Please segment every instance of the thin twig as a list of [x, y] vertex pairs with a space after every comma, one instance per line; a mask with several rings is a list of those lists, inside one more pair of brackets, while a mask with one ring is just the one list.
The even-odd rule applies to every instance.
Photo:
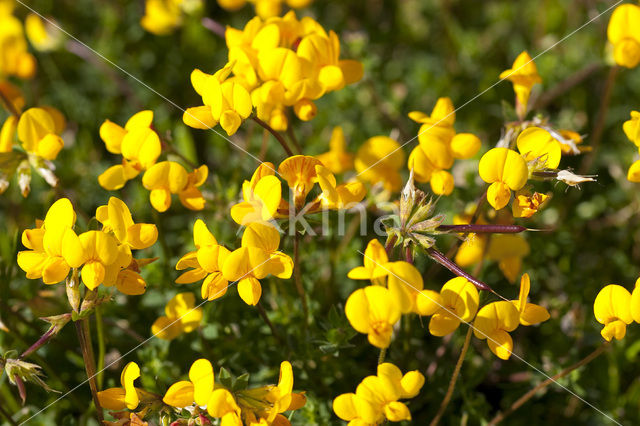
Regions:
[[98, 304], [95, 308], [95, 314], [96, 326], [98, 342], [98, 360], [97, 367], [98, 371], [97, 380], [97, 386], [100, 390], [102, 388], [104, 375], [103, 374], [105, 357], [106, 347], [105, 348], [104, 331], [103, 322], [102, 317], [101, 308]]
[[583, 159], [579, 170], [579, 174], [584, 174], [589, 171], [596, 157], [600, 144], [604, 130], [607, 115], [609, 110], [611, 95], [615, 80], [619, 67], [614, 65], [610, 69], [600, 97], [600, 106], [597, 113], [590, 139], [590, 145], [592, 149]]
[[103, 424], [103, 412], [97, 394], [97, 386], [95, 376], [95, 367], [92, 348], [88, 338], [89, 330], [88, 318], [83, 318], [74, 323], [78, 337], [85, 366], [86, 373], [88, 378], [91, 392], [99, 424]]
[[302, 148], [299, 142], [294, 133], [293, 129], [294, 128], [290, 125], [287, 126], [287, 130], [286, 132], [289, 138], [292, 142], [299, 154], [303, 154]]
[[589, 78], [593, 74], [598, 71], [604, 66], [600, 63], [592, 63], [570, 75], [547, 91], [539, 95], [537, 99], [534, 101], [532, 109], [537, 110], [543, 109], [554, 100]]
[[226, 28], [224, 26], [210, 18], [206, 17], [204, 18], [203, 18], [201, 22], [204, 27], [209, 30], [216, 35], [224, 39], [225, 37]]
[[430, 257], [441, 265], [448, 269], [452, 272], [457, 275], [465, 278], [473, 284], [480, 290], [484, 290], [496, 294], [487, 284], [483, 282], [471, 275], [465, 271], [458, 265], [436, 249], [432, 247], [427, 249], [427, 253]]
[[256, 305], [256, 306], [260, 315], [263, 319], [270, 329], [273, 335], [279, 343], [283, 344], [284, 342], [282, 338], [273, 324], [268, 317], [264, 308], [260, 302], [259, 301]]
[[381, 348], [378, 359], [378, 365], [384, 363], [385, 358], [387, 350], [387, 348]]
[[0, 414], [1, 414], [8, 420], [11, 425], [16, 426], [19, 424], [12, 418], [11, 414], [6, 411], [5, 410], [1, 404], [0, 407]]
[[294, 230], [294, 267], [293, 271], [296, 288], [300, 297], [301, 298], [304, 316], [304, 325], [306, 329], [308, 322], [309, 316], [309, 312], [307, 303], [306, 298], [306, 293], [302, 282], [301, 269], [299, 254], [299, 241], [300, 237], [298, 232]]
[[5, 107], [10, 113], [12, 115], [16, 117], [16, 118], [20, 117], [20, 113], [17, 109], [16, 107], [6, 95], [0, 89], [0, 99]]
[[291, 150], [283, 136], [269, 125], [257, 117], [252, 115], [251, 118], [258, 124], [267, 130], [273, 135], [283, 148], [289, 157], [294, 156], [293, 150]]
[[490, 426], [495, 425], [502, 421], [506, 417], [518, 409], [530, 399], [538, 392], [550, 384], [556, 382], [561, 378], [580, 367], [585, 365], [597, 357], [609, 347], [609, 343], [604, 343], [591, 353], [581, 360], [569, 367], [568, 367], [552, 377], [540, 383], [517, 400], [505, 411], [497, 414], [488, 424]]
[[431, 421], [430, 426], [436, 426], [444, 413], [450, 401], [453, 394], [454, 389], [461, 370], [462, 365], [468, 350], [470, 343], [472, 331], [472, 327], [469, 327], [467, 332], [463, 346], [450, 381], [448, 389], [437, 413], [433, 420]]

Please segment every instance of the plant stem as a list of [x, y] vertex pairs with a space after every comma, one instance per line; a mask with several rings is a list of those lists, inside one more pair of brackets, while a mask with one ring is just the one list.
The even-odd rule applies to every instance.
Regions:
[[74, 322], [83, 357], [86, 371], [94, 404], [96, 408], [96, 412], [99, 424], [103, 424], [103, 413], [97, 395], [97, 386], [95, 376], [95, 368], [93, 354], [93, 350], [89, 338], [89, 326], [87, 317]]
[[294, 133], [292, 125], [288, 125], [286, 131], [289, 138], [293, 144], [299, 154], [302, 154], [302, 148], [299, 142]]
[[378, 365], [382, 364], [384, 361], [386, 355], [387, 349], [388, 348], [382, 348], [380, 351], [380, 353], [378, 359]]
[[469, 347], [471, 338], [472, 331], [472, 327], [469, 327], [467, 332], [463, 346], [450, 381], [448, 389], [437, 413], [433, 420], [431, 421], [430, 426], [436, 426], [444, 413], [450, 401], [453, 394], [454, 389], [461, 370], [462, 365]]
[[548, 386], [549, 384], [554, 383], [561, 378], [567, 375], [578, 368], [587, 364], [597, 357], [609, 347], [609, 343], [604, 343], [591, 353], [581, 360], [548, 379], [540, 383], [517, 400], [505, 411], [497, 414], [488, 424], [489, 426], [498, 424], [500, 422], [506, 417], [522, 406], [538, 392]]
[[0, 407], [0, 414], [1, 414], [8, 420], [11, 425], [16, 426], [19, 424], [12, 418], [11, 414], [6, 411], [5, 410], [1, 404]]
[[257, 117], [253, 115], [251, 117], [254, 121], [272, 134], [280, 144], [283, 148], [289, 157], [294, 155], [293, 151], [291, 150], [283, 136], [269, 125]]
[[473, 284], [479, 289], [495, 293], [488, 285], [469, 274], [454, 262], [447, 258], [444, 254], [440, 252], [436, 249], [432, 247], [432, 248], [427, 249], [427, 252], [430, 257], [441, 265], [448, 269], [452, 272], [457, 275], [465, 278]]
[[602, 137], [605, 125], [606, 117], [609, 110], [612, 90], [619, 67], [614, 65], [610, 69], [600, 97], [600, 106], [597, 113], [590, 142], [592, 149], [590, 153], [583, 158], [578, 174], [584, 174], [589, 171], [596, 157], [597, 153]]
[[206, 17], [201, 20], [203, 26], [218, 36], [224, 39], [225, 37], [226, 28], [224, 26], [210, 18]]
[[300, 297], [301, 298], [304, 316], [304, 325], [306, 329], [309, 317], [309, 313], [306, 298], [306, 293], [302, 282], [301, 269], [301, 263], [299, 257], [299, 241], [300, 237], [298, 232], [294, 229], [294, 267], [293, 271], [296, 288]]
[[11, 115], [12, 115], [17, 118], [20, 117], [20, 113], [15, 106], [7, 96], [0, 89], [0, 99], [5, 107]]
[[273, 324], [268, 317], [264, 308], [260, 302], [259, 301], [256, 305], [256, 306], [260, 315], [269, 327], [273, 335], [280, 344], [284, 343], [283, 339], [282, 338]]
[[526, 231], [528, 228], [517, 225], [510, 225], [490, 224], [486, 225], [472, 224], [462, 224], [460, 225], [441, 225], [435, 230], [442, 232], [469, 233], [518, 233]]
[[385, 250], [387, 254], [388, 258], [391, 258], [393, 251], [394, 246], [397, 239], [396, 235], [392, 235], [387, 241], [385, 245]]
[[98, 371], [97, 376], [97, 388], [102, 389], [104, 375], [103, 374], [105, 355], [106, 350], [105, 346], [103, 321], [102, 319], [101, 308], [98, 304], [95, 308], [95, 314], [96, 326], [98, 341], [98, 360], [97, 367]]

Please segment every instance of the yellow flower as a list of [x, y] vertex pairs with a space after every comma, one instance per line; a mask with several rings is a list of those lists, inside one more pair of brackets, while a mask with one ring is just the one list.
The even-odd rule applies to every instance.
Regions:
[[387, 280], [387, 286], [397, 306], [403, 314], [411, 312], [416, 310], [416, 298], [421, 297], [419, 294], [423, 289], [424, 285], [421, 274], [415, 266], [405, 261], [399, 261], [395, 262], [387, 263], [385, 267], [389, 272]]
[[556, 169], [560, 162], [562, 150], [562, 146], [560, 142], [553, 137], [547, 130], [537, 127], [529, 127], [519, 134], [516, 142], [518, 149], [526, 161], [531, 164], [533, 170], [544, 169]]
[[221, 424], [233, 426], [243, 426], [243, 423], [241, 419], [241, 410], [231, 392], [223, 388], [214, 390], [207, 404], [207, 412], [213, 417], [221, 419]]
[[300, 209], [304, 204], [306, 197], [317, 181], [316, 166], [322, 166], [319, 160], [311, 156], [297, 155], [285, 159], [280, 165], [278, 169], [278, 173], [287, 183], [293, 194], [294, 199], [294, 203], [297, 209]]
[[122, 266], [127, 266], [130, 262], [132, 257], [129, 250], [124, 251], [124, 260], [121, 260], [121, 253], [118, 248], [118, 242], [114, 236], [101, 231], [88, 231], [79, 235], [79, 239], [82, 246], [83, 254], [83, 265], [81, 273], [82, 280], [86, 287], [92, 290], [104, 282], [108, 273], [107, 269], [115, 270], [115, 277]]
[[[456, 277], [445, 283], [440, 292], [440, 301], [429, 294], [430, 303], [435, 303], [437, 300], [438, 309], [434, 312], [429, 324], [429, 330], [432, 335], [441, 337], [449, 334], [455, 331], [459, 326], [461, 321], [468, 322], [473, 319], [477, 311], [479, 303], [479, 295], [475, 286], [463, 277]], [[424, 296], [419, 296], [418, 302], [426, 297]]]
[[513, 341], [509, 333], [517, 328], [520, 323], [520, 313], [514, 303], [503, 301], [499, 301], [488, 304], [482, 307], [478, 313], [474, 322], [474, 335], [480, 339], [487, 339], [488, 346], [495, 355], [504, 360], [509, 359], [513, 349]]
[[195, 402], [197, 406], [208, 406], [213, 395], [215, 386], [214, 373], [212, 365], [208, 360], [202, 358], [195, 361], [190, 368], [189, 373], [189, 381], [180, 381], [174, 384], [168, 389], [162, 401], [171, 406], [181, 408], [189, 406]]
[[42, 278], [45, 284], [54, 284], [66, 279], [70, 269], [80, 267], [84, 261], [84, 250], [80, 240], [72, 229], [76, 219], [76, 215], [70, 200], [63, 198], [55, 202], [49, 209], [43, 222], [39, 222], [38, 228], [25, 230], [22, 235], [22, 244], [30, 250], [18, 252], [17, 263], [26, 273], [27, 278], [32, 279]]
[[630, 116], [631, 118], [623, 123], [623, 130], [628, 139], [632, 142], [637, 146], [640, 147], [640, 112], [636, 111], [631, 111]]
[[377, 239], [372, 239], [368, 244], [364, 253], [363, 266], [356, 267], [349, 271], [348, 278], [356, 280], [370, 280], [375, 284], [384, 285], [384, 278], [390, 273], [386, 266], [388, 262], [388, 257], [385, 249]]
[[98, 177], [100, 185], [107, 190], [116, 190], [122, 188], [128, 180], [135, 178], [139, 173], [152, 167], [161, 153], [161, 143], [158, 134], [152, 129], [153, 111], [145, 110], [134, 114], [127, 122], [124, 128], [108, 120], [103, 123], [100, 128], [100, 136], [109, 152], [123, 155], [122, 164], [110, 167]]
[[[603, 288], [598, 294], [594, 302], [594, 313], [596, 320], [605, 326], [600, 333], [605, 340], [610, 341], [614, 338], [620, 340], [626, 335], [626, 325], [630, 324], [634, 319], [632, 315], [631, 308], [632, 297], [628, 290], [621, 286], [614, 284], [610, 284]], [[634, 309], [635, 316], [637, 316], [637, 309]]]
[[368, 335], [368, 339], [371, 344], [379, 348], [385, 348], [389, 346], [391, 339], [393, 330], [393, 326], [400, 318], [401, 314], [400, 310], [388, 289], [378, 286], [368, 286], [363, 289], [359, 289], [352, 293], [347, 300], [345, 307], [345, 313], [352, 327], [357, 331]]
[[632, 293], [630, 307], [632, 317], [635, 322], [640, 323], [640, 278], [636, 280], [634, 289]]
[[378, 366], [376, 376], [369, 376], [362, 380], [354, 393], [342, 394], [333, 400], [333, 409], [337, 416], [344, 420], [350, 421], [350, 424], [365, 425], [374, 425], [383, 422], [385, 418], [390, 421], [395, 422], [406, 420], [411, 420], [411, 415], [406, 405], [398, 400], [412, 398], [416, 396], [424, 384], [425, 380], [424, 376], [417, 371], [411, 371], [403, 375], [400, 369], [391, 363], [383, 363]]
[[154, 165], [145, 172], [142, 181], [144, 187], [150, 191], [150, 202], [155, 209], [160, 212], [165, 212], [171, 205], [171, 194], [179, 194], [185, 191], [189, 182], [189, 175], [183, 166], [178, 163], [171, 161], [163, 161]]
[[622, 4], [615, 9], [611, 16], [607, 30], [608, 39], [614, 48], [614, 59], [617, 64], [629, 68], [634, 68], [640, 61], [640, 33], [638, 30], [640, 23], [640, 7], [633, 4]]
[[281, 202], [281, 184], [279, 179], [274, 176], [275, 171], [274, 166], [270, 163], [264, 163], [257, 168], [252, 177], [251, 181], [245, 181], [242, 188], [244, 201], [231, 207], [231, 215], [233, 220], [240, 225], [246, 225], [253, 222], [269, 221], [273, 219]]
[[2, 46], [2, 54], [0, 57], [0, 75], [7, 76], [14, 75], [22, 79], [30, 79], [35, 75], [36, 69], [36, 62], [34, 57], [28, 51], [27, 41], [25, 40], [22, 24], [16, 17], [11, 14], [13, 8], [11, 5], [9, 9], [0, 14], [0, 46]]
[[197, 69], [192, 72], [191, 77], [192, 84], [197, 93], [201, 95], [204, 105], [187, 109], [183, 115], [183, 122], [189, 126], [200, 129], [209, 129], [219, 123], [229, 136], [235, 133], [244, 119], [248, 118], [253, 109], [250, 92], [240, 82], [232, 79], [226, 80], [231, 70], [231, 64], [227, 64], [224, 68], [212, 75], [203, 72]]
[[533, 60], [526, 51], [522, 51], [515, 60], [511, 68], [502, 72], [499, 77], [501, 79], [507, 79], [512, 82], [518, 105], [516, 107], [519, 112], [519, 115], [522, 119], [526, 113], [528, 106], [528, 102], [532, 87], [538, 83], [542, 83], [542, 79], [538, 73], [537, 68]]
[[505, 276], [510, 282], [514, 282], [519, 274], [522, 266], [522, 259], [529, 254], [530, 248], [527, 242], [522, 236], [514, 234], [495, 234], [491, 236], [486, 258], [499, 262], [499, 268]]
[[277, 230], [268, 224], [258, 223], [252, 223], [247, 226], [243, 235], [241, 248], [237, 249], [228, 255], [222, 267], [223, 277], [229, 281], [238, 281], [238, 292], [243, 301], [249, 305], [256, 305], [261, 297], [262, 290], [259, 280], [271, 274], [279, 278], [287, 279], [291, 277], [293, 266], [293, 260], [284, 253], [277, 251], [280, 241], [280, 236]]
[[198, 188], [205, 183], [208, 176], [208, 166], [203, 165], [194, 170], [187, 175], [187, 182], [185, 186], [178, 194], [180, 200], [183, 206], [191, 210], [197, 211], [205, 208], [205, 200], [201, 192]]
[[223, 246], [218, 244], [215, 238], [202, 220], [199, 219], [195, 222], [193, 232], [194, 242], [197, 250], [188, 253], [181, 258], [176, 265], [176, 270], [183, 270], [187, 268], [194, 268], [180, 275], [176, 281], [177, 284], [192, 283], [204, 279], [201, 289], [201, 296], [209, 300], [214, 300], [222, 296], [227, 292], [228, 282], [222, 275], [222, 266], [230, 252]]
[[321, 165], [315, 165], [317, 179], [323, 193], [319, 197], [321, 205], [327, 208], [337, 210], [348, 209], [354, 206], [361, 201], [362, 201], [366, 194], [366, 189], [362, 183], [357, 181], [349, 182], [338, 186], [335, 177], [328, 169]]
[[316, 157], [331, 173], [340, 174], [349, 171], [353, 169], [353, 154], [346, 151], [346, 144], [343, 131], [340, 126], [336, 126], [333, 130], [329, 144], [329, 151], [318, 155]]
[[49, 22], [45, 22], [39, 15], [30, 12], [25, 19], [25, 29], [27, 37], [35, 49], [41, 51], [49, 51], [54, 50], [60, 47], [64, 40], [63, 33], [55, 26]]
[[18, 138], [27, 152], [43, 158], [47, 160], [54, 160], [64, 145], [64, 142], [60, 136], [66, 125], [63, 115], [58, 111], [53, 108], [47, 107], [40, 108], [30, 108], [20, 115], [17, 127], [18, 134]]
[[141, 398], [145, 392], [135, 387], [133, 383], [136, 379], [140, 377], [140, 367], [134, 362], [130, 362], [123, 368], [120, 379], [121, 383], [121, 388], [111, 388], [98, 392], [98, 398], [102, 407], [108, 410], [118, 411], [126, 409], [133, 410], [138, 406]]
[[202, 319], [202, 308], [195, 308], [195, 296], [191, 293], [178, 293], [169, 301], [165, 307], [165, 316], [158, 317], [151, 327], [152, 334], [164, 340], [172, 340], [184, 333], [188, 333], [194, 331], [199, 325]]
[[367, 140], [357, 151], [354, 164], [360, 178], [373, 184], [382, 183], [386, 189], [393, 191], [399, 190], [402, 184], [399, 172], [404, 163], [405, 156], [398, 142], [386, 136], [376, 136]]
[[143, 223], [136, 224], [133, 220], [131, 213], [127, 205], [121, 200], [115, 197], [110, 197], [107, 205], [98, 207], [96, 211], [96, 218], [103, 226], [103, 232], [112, 232], [120, 244], [124, 244], [132, 249], [138, 250], [147, 248], [151, 246], [156, 242], [158, 234], [156, 225]]
[[520, 325], [527, 326], [534, 325], [548, 320], [550, 316], [546, 308], [538, 305], [527, 302], [528, 295], [530, 290], [530, 277], [526, 273], [521, 277], [519, 297], [518, 300], [513, 300], [512, 302], [518, 310], [520, 319]]
[[493, 148], [482, 156], [479, 165], [479, 174], [483, 181], [491, 184], [487, 191], [487, 201], [497, 210], [501, 209], [507, 205], [511, 196], [511, 190], [515, 191], [520, 189], [526, 184], [528, 177], [528, 169], [525, 160], [515, 151], [505, 148]]

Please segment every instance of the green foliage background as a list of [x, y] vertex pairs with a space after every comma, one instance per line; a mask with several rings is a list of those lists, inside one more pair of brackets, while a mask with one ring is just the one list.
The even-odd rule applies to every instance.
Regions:
[[[0, 332], [0, 349], [23, 351], [47, 329], [38, 317], [67, 311], [63, 285], [45, 286], [40, 280], [27, 280], [15, 262], [20, 232], [34, 223], [58, 196], [69, 196], [79, 212], [79, 228], [86, 227], [95, 209], [114, 194], [99, 188], [96, 176], [120, 159], [106, 151], [97, 131], [105, 118], [121, 124], [140, 109], [153, 109], [155, 127], [193, 161], [210, 166], [207, 209], [194, 214], [175, 203], [166, 214], [154, 213], [139, 179], [132, 181], [118, 194], [129, 204], [136, 220], [158, 224], [161, 239], [147, 254], [160, 259], [145, 270], [149, 290], [141, 297], [118, 296], [104, 309], [107, 364], [151, 335], [150, 327], [174, 293], [193, 290], [200, 301], [199, 285], [175, 285], [177, 258], [193, 248], [191, 229], [196, 218], [203, 218], [219, 241], [233, 248], [239, 244], [237, 229], [229, 217], [229, 208], [237, 199], [242, 181], [249, 178], [257, 163], [214, 132], [189, 129], [181, 121], [182, 109], [200, 102], [188, 79], [194, 67], [210, 73], [225, 65], [227, 52], [224, 41], [201, 26], [199, 17], [188, 17], [183, 27], [168, 37], [148, 34], [138, 24], [144, 8], [139, 1], [33, 0], [28, 6], [57, 20], [61, 27], [146, 84], [142, 85], [87, 50], [37, 53], [38, 77], [23, 85], [29, 105], [50, 104], [62, 110], [70, 122], [65, 148], [56, 161], [61, 189], [56, 193], [35, 176], [31, 195], [23, 200], [15, 182], [0, 199], [0, 316], [10, 332]], [[342, 125], [352, 153], [369, 137], [394, 131], [401, 143], [417, 135], [418, 126], [406, 117], [410, 110], [430, 111], [439, 96], [449, 96], [458, 108], [456, 130], [479, 134], [485, 151], [497, 142], [505, 119], [503, 102], [514, 103], [510, 83], [496, 84], [499, 75], [523, 49], [530, 51], [544, 82], [533, 95], [545, 93], [587, 66], [594, 69], [581, 84], [552, 99], [543, 110], [556, 126], [591, 135], [607, 77], [606, 27], [610, 12], [564, 39], [614, 2], [590, 0], [484, 1], [471, 0], [397, 1], [372, 0], [364, 2], [318, 1], [304, 12], [340, 35], [344, 57], [361, 60], [366, 68], [364, 81], [322, 98], [317, 117], [309, 123], [294, 122], [294, 129], [307, 155], [326, 151], [332, 127]], [[638, 186], [626, 181], [626, 170], [637, 155], [621, 129], [640, 94], [640, 70], [619, 70], [600, 146], [586, 156], [563, 160], [563, 166], [598, 176], [597, 183], [583, 185], [581, 189], [542, 184], [555, 194], [545, 211], [524, 225], [548, 231], [526, 233], [532, 250], [522, 266], [532, 277], [531, 301], [548, 306], [552, 319], [538, 327], [520, 328], [513, 334], [517, 357], [505, 362], [494, 357], [483, 342], [474, 338], [452, 401], [441, 424], [481, 424], [545, 378], [531, 367], [552, 375], [591, 352], [602, 340], [592, 310], [597, 292], [608, 283], [618, 283], [631, 290], [639, 274], [640, 238]], [[344, 317], [343, 304], [350, 293], [363, 284], [345, 278], [349, 269], [362, 263], [361, 251], [373, 234], [351, 239], [335, 235], [304, 239], [302, 269], [314, 319], [308, 334], [301, 327], [302, 312], [292, 280], [265, 279], [263, 303], [288, 344], [278, 344], [254, 308], [244, 305], [233, 288], [224, 298], [204, 305], [204, 326], [169, 343], [155, 338], [104, 372], [104, 387], [118, 386], [121, 367], [131, 359], [142, 366], [142, 387], [160, 393], [186, 373], [192, 361], [202, 356], [238, 375], [249, 372], [253, 383], [276, 383], [280, 361], [288, 359], [294, 365], [295, 388], [307, 391], [308, 405], [291, 417], [294, 424], [338, 424], [330, 406], [334, 396], [353, 391], [361, 379], [374, 372], [379, 352], [353, 331]], [[607, 414], [629, 425], [640, 422], [640, 381], [637, 373], [640, 326], [629, 326], [627, 337], [585, 368], [559, 382]], [[450, 340], [429, 336], [425, 322], [404, 319], [386, 358], [404, 370], [432, 371], [420, 395], [409, 403], [415, 424], [424, 424], [434, 416], [445, 392], [466, 332], [463, 325]], [[552, 386], [506, 420], [509, 425], [607, 424], [606, 418], [558, 386]], [[86, 378], [72, 325], [31, 359], [43, 366], [50, 386], [64, 393]], [[31, 420], [30, 424], [93, 424], [87, 384]], [[0, 377], [0, 405], [24, 419], [58, 398], [29, 384], [27, 406], [21, 409], [14, 388]], [[481, 194], [473, 163], [465, 168], [466, 184], [438, 202], [438, 211], [446, 213], [448, 222]], [[208, 0], [203, 15], [240, 29], [252, 15], [251, 7], [230, 14]], [[480, 276], [503, 296], [516, 299], [518, 288], [506, 281], [494, 263], [486, 263]], [[260, 151], [262, 131], [247, 121], [232, 141], [255, 155]], [[441, 268], [425, 282], [427, 288], [437, 289], [452, 275]], [[281, 148], [272, 141], [265, 158], [278, 164], [283, 158]], [[455, 240], [445, 236], [437, 244], [444, 252]], [[282, 250], [292, 254], [292, 241], [283, 238]], [[416, 262], [423, 272], [432, 266], [427, 259]], [[18, 5], [15, 13], [23, 18], [28, 10]], [[416, 141], [404, 148], [407, 156]]]

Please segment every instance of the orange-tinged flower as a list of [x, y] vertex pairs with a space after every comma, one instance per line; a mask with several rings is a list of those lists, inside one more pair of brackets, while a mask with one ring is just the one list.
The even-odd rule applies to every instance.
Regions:
[[322, 163], [314, 157], [301, 155], [297, 155], [285, 159], [280, 165], [278, 169], [278, 173], [286, 181], [294, 196], [294, 203], [297, 209], [301, 208], [304, 204], [307, 195], [311, 190], [317, 181], [316, 166], [322, 166]]
[[124, 244], [131, 248], [136, 250], [148, 248], [156, 242], [158, 234], [156, 225], [143, 223], [136, 224], [133, 220], [131, 213], [127, 205], [121, 200], [115, 197], [110, 197], [108, 204], [105, 206], [100, 206], [96, 211], [96, 218], [103, 226], [103, 232], [112, 232], [120, 244]]
[[532, 194], [527, 191], [520, 190], [516, 192], [514, 201], [512, 205], [512, 213], [514, 217], [521, 218], [528, 218], [532, 216], [543, 207], [543, 206], [549, 198], [549, 195], [541, 193], [535, 192]]

